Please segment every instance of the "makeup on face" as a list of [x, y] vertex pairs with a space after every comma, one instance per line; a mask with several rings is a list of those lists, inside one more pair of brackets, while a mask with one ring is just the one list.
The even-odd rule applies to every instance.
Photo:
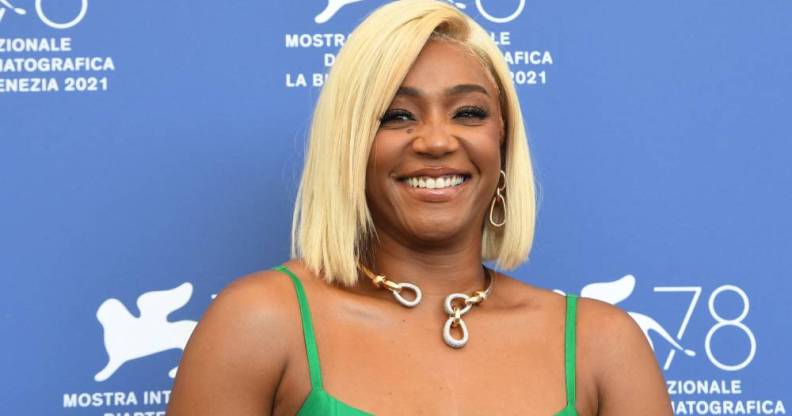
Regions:
[[367, 170], [367, 192], [376, 226], [397, 233], [424, 239], [448, 238], [454, 235], [474, 233], [479, 227], [495, 188], [500, 168], [502, 126], [497, 89], [480, 63], [457, 45], [446, 42], [430, 42], [419, 55], [387, 109], [380, 117], [380, 126], [375, 136]]

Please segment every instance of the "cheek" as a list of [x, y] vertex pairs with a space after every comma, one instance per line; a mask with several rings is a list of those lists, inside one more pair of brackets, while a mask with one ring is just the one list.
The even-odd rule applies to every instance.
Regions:
[[503, 140], [500, 127], [496, 125], [492, 125], [485, 129], [482, 129], [481, 133], [475, 136], [472, 140], [468, 140], [465, 147], [472, 160], [479, 168], [482, 172], [490, 170], [499, 170], [501, 161], [501, 152], [503, 145]]
[[398, 149], [394, 144], [395, 140], [386, 132], [380, 132], [375, 135], [368, 158], [366, 171], [367, 177], [367, 190], [373, 187], [377, 187], [378, 183], [383, 177], [387, 178], [389, 173], [393, 168], [392, 163], [398, 159]]

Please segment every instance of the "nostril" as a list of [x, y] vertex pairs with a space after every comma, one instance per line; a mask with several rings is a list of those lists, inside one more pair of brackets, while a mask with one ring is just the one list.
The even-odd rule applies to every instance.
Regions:
[[443, 155], [455, 151], [458, 146], [458, 142], [453, 136], [444, 134], [433, 134], [431, 135], [422, 135], [415, 138], [413, 142], [413, 147], [416, 152], [437, 155]]

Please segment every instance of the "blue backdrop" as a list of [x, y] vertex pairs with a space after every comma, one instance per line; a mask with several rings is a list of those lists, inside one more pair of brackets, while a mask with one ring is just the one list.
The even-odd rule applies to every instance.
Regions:
[[[235, 277], [280, 263], [287, 258], [291, 212], [310, 115], [323, 77], [345, 35], [381, 1], [208, 2], [190, 1], [0, 0], [0, 263], [4, 301], [0, 303], [1, 414], [44, 415], [162, 415], [184, 341], [214, 295]], [[539, 286], [601, 298], [629, 311], [650, 337], [678, 414], [788, 414], [792, 396], [785, 376], [792, 368], [790, 314], [792, 217], [790, 115], [792, 104], [790, 1], [636, 2], [617, 0], [575, 4], [526, 0], [460, 0], [456, 4], [491, 32], [509, 58], [522, 101], [541, 197], [535, 245], [529, 261], [512, 275]]]

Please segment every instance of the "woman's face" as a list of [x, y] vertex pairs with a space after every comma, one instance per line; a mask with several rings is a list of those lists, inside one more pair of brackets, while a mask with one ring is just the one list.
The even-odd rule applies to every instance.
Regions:
[[383, 117], [369, 156], [367, 168], [366, 195], [378, 233], [384, 233], [406, 244], [441, 244], [468, 238], [480, 238], [483, 220], [498, 182], [504, 131], [497, 88], [480, 62], [460, 45], [447, 41], [429, 41], [420, 53]]

